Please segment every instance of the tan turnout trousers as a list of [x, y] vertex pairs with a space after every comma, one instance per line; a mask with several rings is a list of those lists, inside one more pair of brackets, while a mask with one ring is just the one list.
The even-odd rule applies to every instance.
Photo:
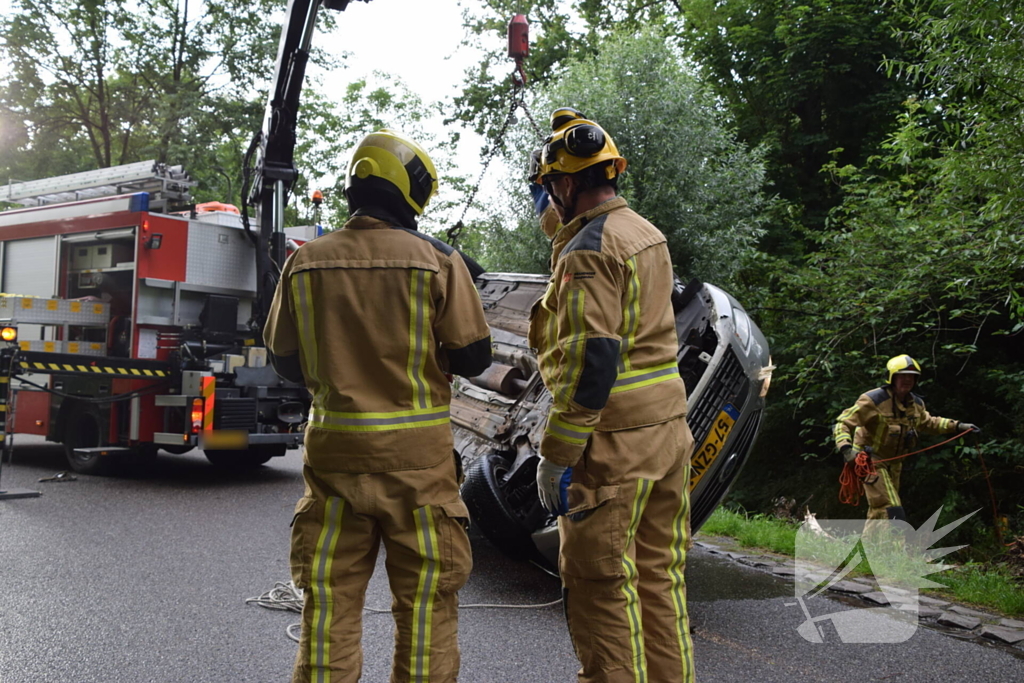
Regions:
[[[566, 615], [573, 644], [582, 665], [579, 676], [580, 683], [691, 683], [694, 679], [693, 651], [686, 605], [684, 570], [690, 533], [688, 481], [693, 439], [684, 419], [680, 419], [637, 429], [609, 432], [595, 432], [583, 457], [574, 467], [569, 494], [570, 515], [559, 518], [561, 539], [560, 568], [563, 583]], [[626, 459], [622, 455], [639, 452], [655, 454], [650, 460]]]
[[455, 682], [460, 668], [457, 641], [457, 591], [466, 583], [472, 564], [467, 532], [468, 512], [460, 497], [452, 459], [430, 468], [369, 474], [330, 473], [304, 468], [306, 492], [297, 505], [292, 532], [292, 578], [305, 592], [302, 635], [293, 680], [297, 683], [351, 683], [358, 682], [363, 662], [360, 646], [365, 589], [374, 571], [379, 544], [383, 541], [397, 632], [391, 682]]

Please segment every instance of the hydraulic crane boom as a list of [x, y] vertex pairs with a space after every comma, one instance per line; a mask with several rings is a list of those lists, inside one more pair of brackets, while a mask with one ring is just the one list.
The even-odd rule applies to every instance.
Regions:
[[[262, 129], [253, 139], [243, 164], [243, 220], [256, 249], [257, 297], [253, 318], [255, 331], [261, 335], [285, 258], [284, 209], [298, 173], [294, 165], [294, 154], [300, 97], [317, 17], [321, 5], [331, 10], [344, 11], [353, 0], [289, 0], [286, 17], [281, 33], [274, 77]], [[247, 206], [256, 206], [258, 230], [254, 232], [249, 226]], [[255, 165], [250, 165], [254, 153], [256, 157]]]

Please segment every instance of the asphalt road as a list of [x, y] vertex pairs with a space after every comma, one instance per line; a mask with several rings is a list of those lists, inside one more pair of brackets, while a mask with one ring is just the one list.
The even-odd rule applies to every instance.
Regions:
[[[41, 498], [0, 501], [0, 683], [133, 682], [287, 682], [296, 647], [284, 631], [299, 615], [245, 604], [287, 578], [288, 523], [302, 487], [299, 455], [292, 454], [254, 472], [233, 476], [215, 470], [197, 451], [183, 456], [162, 455], [152, 471], [118, 479], [83, 476], [72, 482], [38, 483], [37, 479], [67, 469], [59, 447], [19, 436], [14, 463], [3, 467], [0, 489], [29, 488], [43, 491]], [[846, 645], [834, 637], [819, 645], [806, 642], [795, 631], [805, 616], [794, 603], [791, 583], [696, 549], [690, 556], [687, 577], [699, 681], [781, 683], [805, 681], [990, 682], [1024, 681], [1024, 653], [965, 641], [922, 627], [905, 644]], [[576, 665], [559, 606], [525, 610], [465, 609], [460, 620], [463, 683], [556, 683], [574, 681]], [[474, 533], [475, 571], [460, 597], [463, 603], [539, 604], [558, 599], [558, 581], [529, 565], [506, 560]], [[387, 682], [393, 633], [389, 615], [367, 613], [364, 618], [364, 682]], [[367, 606], [386, 609], [390, 601], [381, 566], [368, 591]], [[816, 614], [855, 608], [830, 598], [814, 598], [810, 608]]]

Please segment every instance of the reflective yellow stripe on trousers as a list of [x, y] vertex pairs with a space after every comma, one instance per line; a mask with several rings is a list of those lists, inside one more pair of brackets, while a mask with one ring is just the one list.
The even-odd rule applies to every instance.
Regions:
[[[680, 508], [672, 523], [672, 543], [671, 548], [672, 560], [668, 568], [671, 584], [671, 595], [676, 617], [676, 629], [682, 668], [682, 683], [692, 683], [694, 679], [693, 646], [689, 630], [685, 591], [685, 579], [686, 545], [688, 541], [686, 530], [686, 521], [689, 514], [689, 490], [684, 486], [682, 490], [682, 498]], [[689, 465], [684, 467], [684, 481], [689, 481]]]
[[414, 513], [420, 557], [422, 561], [413, 609], [412, 620], [410, 679], [413, 683], [422, 683], [430, 680], [430, 654], [432, 631], [432, 612], [440, 574], [438, 541], [431, 505], [418, 508]]
[[652, 484], [649, 480], [639, 479], [637, 485], [630, 521], [624, 546], [622, 561], [625, 572], [625, 579], [621, 590], [626, 599], [626, 615], [630, 631], [630, 642], [632, 651], [633, 669], [636, 683], [647, 683], [646, 659], [638, 595], [633, 583], [639, 577], [635, 561], [629, 555], [629, 548], [633, 543], [638, 526], [652, 489]]
[[341, 533], [344, 508], [344, 500], [338, 497], [329, 497], [326, 502], [323, 524], [314, 555], [312, 584], [309, 597], [313, 605], [312, 612], [310, 641], [310, 665], [312, 669], [312, 680], [316, 683], [330, 683], [330, 639], [329, 635], [333, 614], [333, 595], [331, 576], [334, 552]]

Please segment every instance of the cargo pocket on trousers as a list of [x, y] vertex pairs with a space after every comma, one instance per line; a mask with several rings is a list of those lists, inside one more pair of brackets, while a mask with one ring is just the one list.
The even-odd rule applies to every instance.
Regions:
[[599, 579], [624, 576], [622, 561], [625, 529], [622, 524], [622, 500], [619, 496], [619, 485], [603, 486], [593, 490], [575, 482], [569, 488], [569, 515], [559, 522], [562, 537], [560, 557], [560, 568], [569, 575], [584, 579]]
[[309, 587], [310, 579], [310, 565], [318, 532], [314, 527], [318, 518], [315, 511], [317, 501], [311, 497], [302, 497], [296, 504], [291, 524], [290, 568], [292, 580], [298, 588], [305, 589]]
[[469, 524], [469, 512], [464, 502], [460, 498], [450, 502], [436, 505], [441, 513], [437, 516], [442, 554], [442, 572], [438, 588], [439, 592], [445, 593], [456, 592], [466, 584], [472, 567], [472, 554], [467, 531]]

